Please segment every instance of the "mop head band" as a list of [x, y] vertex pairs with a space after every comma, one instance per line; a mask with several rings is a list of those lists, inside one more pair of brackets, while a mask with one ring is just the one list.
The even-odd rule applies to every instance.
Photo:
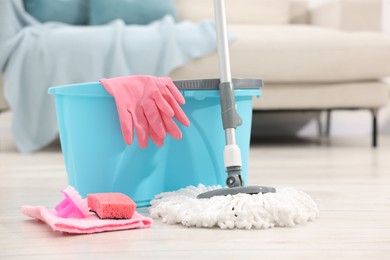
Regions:
[[256, 195], [242, 194], [222, 196], [217, 196], [207, 199], [196, 199], [197, 195], [204, 192], [221, 188], [221, 186], [209, 186], [199, 185], [198, 187], [190, 186], [174, 192], [167, 192], [159, 194], [151, 202], [151, 206], [149, 211], [152, 218], [161, 218], [164, 223], [173, 224], [181, 224], [188, 227], [200, 227], [207, 228], [218, 227], [222, 229], [232, 229], [236, 228], [243, 229], [263, 229], [275, 227], [290, 227], [298, 224], [302, 224], [315, 219], [319, 212], [317, 205], [310, 196], [303, 192], [290, 188], [285, 188], [277, 189], [276, 193], [254, 194]]

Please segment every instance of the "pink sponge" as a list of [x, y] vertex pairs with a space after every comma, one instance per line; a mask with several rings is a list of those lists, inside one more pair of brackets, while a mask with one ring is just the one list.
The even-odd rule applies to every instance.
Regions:
[[93, 211], [102, 219], [129, 219], [133, 216], [136, 206], [135, 202], [123, 193], [98, 193], [94, 194], [88, 194], [87, 199], [88, 205], [92, 211]]

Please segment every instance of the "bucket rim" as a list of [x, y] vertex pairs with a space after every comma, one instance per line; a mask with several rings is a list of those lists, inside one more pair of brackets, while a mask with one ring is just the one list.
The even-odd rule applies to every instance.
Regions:
[[[65, 95], [88, 96], [103, 96], [112, 97], [104, 88], [100, 82], [84, 82], [86, 83], [69, 84], [67, 85], [55, 86], [48, 89], [48, 93], [54, 95]], [[175, 80], [173, 81], [180, 91], [191, 93], [194, 91], [205, 91], [218, 92], [219, 89], [220, 79], [194, 79], [190, 80]], [[250, 91], [253, 96], [252, 91], [256, 91], [256, 94], [263, 86], [263, 79], [245, 78], [233, 78], [232, 81], [235, 91], [236, 92], [245, 92]]]
[[[211, 78], [209, 79], [202, 79], [180, 80], [173, 80], [174, 84], [181, 90], [219, 90], [220, 80], [219, 78]], [[232, 82], [235, 89], [258, 89], [263, 87], [263, 80], [256, 78], [232, 78]]]

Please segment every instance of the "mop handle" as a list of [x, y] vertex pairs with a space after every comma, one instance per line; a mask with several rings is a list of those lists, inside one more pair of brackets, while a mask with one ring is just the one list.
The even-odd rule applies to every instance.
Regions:
[[232, 82], [230, 68], [230, 60], [229, 55], [228, 38], [226, 24], [224, 0], [214, 0], [215, 20], [216, 26], [217, 42], [218, 54], [220, 73], [220, 77], [221, 83], [228, 82]]
[[242, 124], [241, 119], [237, 113], [235, 100], [234, 93], [234, 88], [232, 82], [230, 69], [230, 65], [228, 41], [227, 29], [226, 24], [224, 0], [214, 0], [215, 10], [215, 17], [217, 42], [218, 56], [220, 75], [220, 85], [219, 87], [220, 91], [223, 126], [225, 130], [226, 134], [226, 144], [235, 144], [235, 128]]
[[236, 143], [236, 134], [235, 130], [237, 126], [241, 125], [242, 121], [236, 110], [236, 106], [234, 93], [234, 89], [231, 78], [228, 39], [226, 24], [224, 0], [214, 0], [215, 20], [216, 26], [217, 44], [220, 75], [220, 83], [219, 87], [223, 127], [225, 131], [225, 137], [226, 145], [224, 151], [224, 164], [227, 169], [228, 177], [226, 181], [228, 187], [234, 187], [243, 185], [241, 177], [241, 167], [242, 165], [240, 149]]

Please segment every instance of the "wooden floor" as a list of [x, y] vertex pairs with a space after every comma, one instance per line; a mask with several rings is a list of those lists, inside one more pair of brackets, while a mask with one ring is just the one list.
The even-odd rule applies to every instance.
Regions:
[[[10, 116], [3, 113], [0, 117], [0, 259], [114, 259], [118, 258], [137, 259], [143, 258], [154, 259], [331, 259], [390, 259], [390, 138], [381, 136], [379, 149], [371, 149], [369, 136], [332, 139], [331, 145], [320, 145], [314, 142], [305, 140], [276, 143], [257, 143], [252, 146], [249, 164], [251, 184], [261, 184], [279, 187], [290, 186], [304, 191], [311, 195], [318, 204], [321, 212], [317, 220], [308, 224], [291, 228], [276, 228], [265, 230], [238, 230], [198, 229], [167, 225], [157, 221], [149, 229], [104, 233], [89, 235], [66, 235], [55, 232], [42, 223], [28, 219], [20, 213], [20, 207], [25, 204], [54, 206], [63, 198], [59, 191], [66, 186], [66, 174], [61, 153], [56, 144], [43, 151], [29, 155], [22, 155], [17, 152], [11, 136], [9, 126]], [[144, 209], [141, 213], [148, 214]]]

